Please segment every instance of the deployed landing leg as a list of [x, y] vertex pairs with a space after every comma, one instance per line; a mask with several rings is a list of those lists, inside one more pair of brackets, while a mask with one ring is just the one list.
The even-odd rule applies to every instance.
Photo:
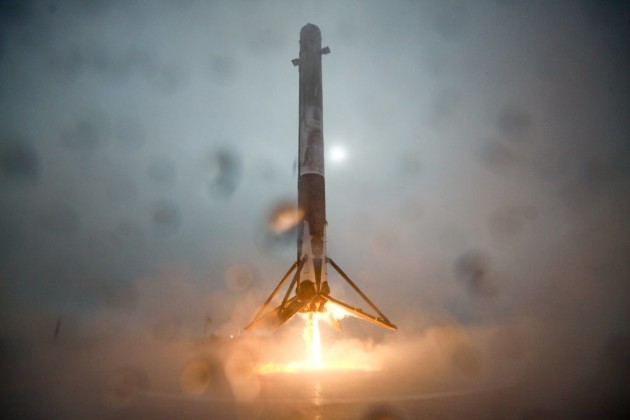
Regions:
[[[392, 330], [398, 329], [361, 290], [333, 260], [329, 258], [325, 259], [335, 270], [375, 312], [378, 315], [373, 315], [330, 296], [327, 290], [313, 291], [309, 293], [304, 292], [304, 287], [300, 292], [300, 274], [306, 262], [307, 257], [293, 264], [258, 311], [250, 323], [244, 329], [249, 331], [262, 324], [276, 328], [283, 324], [298, 312], [315, 312], [317, 307], [322, 312], [325, 303], [329, 302], [339, 306], [352, 315], [384, 328]], [[280, 305], [273, 309], [265, 312], [272, 300], [278, 293], [293, 272], [293, 277]], [[332, 323], [337, 330], [341, 329], [339, 321], [333, 318]], [[296, 295], [290, 297], [294, 290]]]
[[[259, 309], [253, 319], [245, 328], [246, 332], [258, 324], [265, 320], [266, 320], [272, 323], [277, 323], [276, 327], [279, 326], [287, 320], [290, 316], [281, 321], [280, 310], [285, 307], [287, 303], [292, 303], [293, 299], [287, 300], [291, 292], [295, 285], [301, 269], [304, 264], [305, 260], [294, 262], [290, 268], [264, 303]], [[280, 306], [271, 311], [264, 314], [263, 313], [273, 298], [279, 291], [294, 270], [295, 270], [295, 273], [288, 289]], [[276, 317], [271, 317], [271, 315], [276, 315]]]
[[353, 307], [343, 302], [326, 295], [326, 299], [335, 304], [339, 305], [347, 311], [356, 316], [367, 321], [388, 329], [397, 330], [397, 327], [388, 320], [388, 319], [378, 308], [360, 289], [347, 275], [331, 258], [327, 258], [327, 261], [357, 293], [379, 316], [378, 317], [365, 313], [361, 309]]

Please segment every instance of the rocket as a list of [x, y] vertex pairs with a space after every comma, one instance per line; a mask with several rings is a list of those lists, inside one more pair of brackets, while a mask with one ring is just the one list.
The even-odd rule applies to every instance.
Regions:
[[[332, 312], [327, 311], [327, 305], [337, 305], [352, 315], [391, 330], [397, 329], [378, 308], [327, 254], [324, 155], [323, 124], [322, 56], [331, 52], [328, 47], [321, 48], [321, 32], [317, 26], [309, 23], [301, 29], [299, 58], [292, 60], [293, 65], [299, 68], [298, 195], [298, 207], [301, 217], [297, 227], [297, 256], [296, 260], [261, 307], [245, 330], [250, 330], [261, 324], [281, 325], [298, 313], [328, 313], [335, 328], [340, 329], [339, 321], [332, 317]], [[371, 313], [350, 305], [331, 296], [328, 281], [328, 264], [338, 273], [372, 309]], [[269, 305], [292, 275], [291, 281], [280, 304], [275, 309], [269, 310]]]

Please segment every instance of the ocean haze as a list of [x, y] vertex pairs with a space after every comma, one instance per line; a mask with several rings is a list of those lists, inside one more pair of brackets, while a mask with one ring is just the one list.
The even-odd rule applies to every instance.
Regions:
[[[168, 357], [171, 347], [188, 353], [187, 344], [212, 333], [221, 340], [240, 331], [295, 259], [294, 231], [278, 233], [271, 228], [275, 211], [296, 200], [298, 70], [290, 63], [298, 54], [299, 29], [308, 22], [318, 25], [332, 53], [323, 57], [324, 143], [345, 150], [345, 159], [326, 160], [328, 253], [400, 328], [392, 334], [356, 319], [344, 319], [341, 335], [322, 327], [324, 340], [341, 349], [356, 348], [385, 360], [410, 360], [416, 370], [391, 364], [394, 373], [430, 392], [430, 384], [511, 387], [509, 403], [494, 412], [481, 403], [477, 412], [510, 418], [591, 418], [598, 413], [614, 415], [628, 407], [623, 398], [630, 366], [630, 224], [630, 78], [630, 8], [622, 1], [587, 1], [253, 2], [61, 0], [0, 2], [0, 327], [3, 381], [12, 391], [6, 410], [26, 409], [33, 389], [43, 402], [31, 414], [89, 415], [70, 398], [23, 379], [40, 377], [74, 389], [82, 386], [48, 362], [77, 363], [86, 376], [85, 394], [96, 400], [108, 366], [134, 387], [169, 392], [167, 375], [177, 375], [186, 358]], [[353, 416], [391, 414], [412, 418], [414, 407], [361, 407]], [[340, 278], [330, 276], [332, 293], [352, 300], [353, 293]], [[169, 358], [156, 379], [151, 370], [163, 358]], [[110, 354], [99, 369], [91, 370], [103, 353]], [[103, 404], [115, 415], [120, 406]]]

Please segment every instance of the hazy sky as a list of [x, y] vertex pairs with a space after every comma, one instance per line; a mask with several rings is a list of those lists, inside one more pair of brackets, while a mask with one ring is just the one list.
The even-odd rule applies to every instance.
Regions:
[[[207, 312], [218, 334], [238, 331], [294, 260], [294, 238], [272, 237], [267, 222], [278, 203], [296, 200], [298, 72], [289, 61], [298, 55], [299, 29], [308, 22], [318, 25], [332, 53], [323, 58], [324, 122], [329, 253], [407, 335], [451, 321], [470, 328], [514, 324], [533, 342], [545, 342], [550, 354], [570, 352], [600, 370], [614, 354], [627, 362], [630, 352], [630, 223], [630, 11], [623, 1], [345, 1], [341, 2], [247, 1], [0, 1], [0, 334], [50, 337], [59, 313], [74, 332], [117, 334], [165, 319], [184, 336], [198, 334]], [[382, 334], [372, 326], [348, 319], [355, 333]], [[333, 278], [332, 291], [353, 300], [352, 294]], [[333, 146], [345, 150], [345, 160], [330, 155]]]

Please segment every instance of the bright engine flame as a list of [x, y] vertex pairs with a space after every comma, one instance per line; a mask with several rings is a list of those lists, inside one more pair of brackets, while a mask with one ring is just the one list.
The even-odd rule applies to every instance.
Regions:
[[310, 362], [312, 367], [316, 369], [321, 369], [323, 365], [322, 363], [321, 346], [321, 341], [319, 327], [318, 313], [309, 313], [307, 317], [306, 324], [303, 335], [307, 348], [310, 354]]
[[312, 313], [304, 314], [305, 324], [302, 335], [306, 348], [307, 358], [304, 360], [295, 361], [287, 363], [277, 363], [271, 362], [259, 364], [256, 369], [257, 374], [290, 373], [295, 373], [309, 371], [374, 371], [380, 369], [377, 365], [371, 358], [361, 357], [354, 357], [359, 355], [352, 355], [344, 354], [344, 359], [325, 360], [323, 352], [319, 327], [319, 323], [320, 317], [324, 317], [330, 321], [330, 318], [340, 319], [349, 314], [342, 308], [328, 302], [326, 306], [327, 313]]

